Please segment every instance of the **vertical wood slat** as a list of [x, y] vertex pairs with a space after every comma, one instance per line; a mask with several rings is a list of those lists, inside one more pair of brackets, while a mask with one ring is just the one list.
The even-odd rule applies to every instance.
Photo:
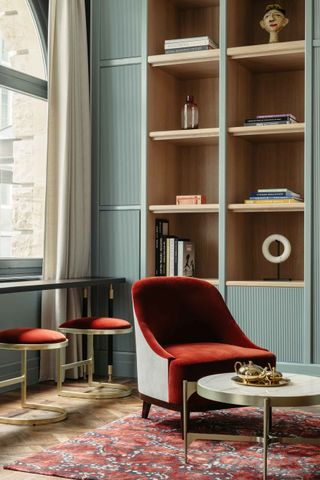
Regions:
[[[313, 179], [314, 183], [313, 188], [313, 255], [314, 253], [313, 262], [313, 359], [314, 363], [320, 363], [320, 251], [319, 247], [320, 243], [320, 137], [319, 139], [320, 126], [320, 46], [313, 49], [314, 74], [313, 83], [313, 129], [314, 133], [313, 138]], [[320, 20], [320, 11], [317, 19]]]
[[100, 205], [136, 205], [140, 203], [140, 174], [141, 152], [141, 138], [140, 134], [141, 118], [141, 65], [123, 65], [102, 68], [100, 74], [100, 198]]
[[141, 56], [141, 18], [142, 0], [102, 0], [101, 5], [100, 34], [100, 59], [116, 59], [133, 57], [137, 57]]
[[304, 302], [302, 288], [239, 287], [227, 287], [228, 306], [237, 322], [251, 340], [261, 347], [267, 348], [276, 354], [277, 361], [303, 363], [303, 351], [301, 340], [303, 337], [303, 310]]

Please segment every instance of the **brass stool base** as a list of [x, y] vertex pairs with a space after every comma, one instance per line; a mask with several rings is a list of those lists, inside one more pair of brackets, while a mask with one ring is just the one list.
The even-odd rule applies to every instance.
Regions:
[[34, 410], [40, 410], [48, 412], [57, 412], [58, 415], [50, 417], [45, 417], [37, 419], [29, 419], [27, 418], [21, 419], [10, 417], [0, 416], [0, 423], [4, 424], [19, 425], [41, 425], [59, 422], [67, 418], [67, 411], [63, 408], [50, 405], [46, 405], [29, 403], [22, 404], [22, 414], [24, 409], [29, 410], [27, 409]]
[[83, 398], [106, 399], [121, 398], [129, 396], [132, 392], [131, 388], [125, 385], [115, 383], [103, 382], [92, 382], [83, 386], [89, 390], [82, 392], [78, 390], [73, 391], [72, 389], [68, 390], [63, 389], [58, 392], [58, 396], [70, 397]]

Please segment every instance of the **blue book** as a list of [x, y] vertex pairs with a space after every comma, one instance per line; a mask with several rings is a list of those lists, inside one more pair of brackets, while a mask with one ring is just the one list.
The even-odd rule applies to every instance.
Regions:
[[299, 198], [302, 196], [299, 194], [288, 190], [286, 191], [276, 191], [278, 190], [270, 191], [261, 191], [257, 190], [259, 191], [249, 193], [250, 197], [255, 197], [259, 198], [264, 197], [270, 197], [289, 198]]

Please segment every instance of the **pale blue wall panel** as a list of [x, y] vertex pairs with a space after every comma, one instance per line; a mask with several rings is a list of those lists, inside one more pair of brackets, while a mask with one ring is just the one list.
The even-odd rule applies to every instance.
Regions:
[[320, 39], [320, 0], [314, 0], [313, 6], [314, 4], [313, 11], [313, 38], [316, 39]]
[[140, 65], [120, 66], [101, 68], [100, 110], [100, 205], [135, 205], [140, 203], [140, 188], [141, 138], [140, 132], [141, 124], [141, 76]]
[[[21, 327], [21, 328], [40, 327], [41, 299], [41, 292], [23, 292], [12, 294], [0, 294], [0, 309], [1, 313], [0, 320], [0, 329], [5, 329]], [[21, 364], [20, 360], [21, 356], [19, 352], [11, 352], [4, 350], [0, 350], [0, 380], [11, 377], [15, 377], [21, 375]], [[34, 383], [38, 381], [39, 375], [39, 353], [35, 351], [28, 353], [28, 383]], [[6, 389], [13, 389], [18, 387], [14, 386]]]
[[100, 46], [100, 59], [116, 59], [128, 57], [137, 57], [141, 55], [141, 29], [142, 7], [142, 0], [101, 0]]
[[313, 48], [314, 76], [313, 103], [313, 133], [313, 183], [313, 203], [314, 207], [313, 212], [313, 243], [314, 247], [313, 268], [313, 317], [314, 321], [313, 340], [313, 357], [314, 363], [320, 363], [320, 251], [319, 247], [320, 243], [320, 134], [320, 73], [320, 47]]
[[[140, 212], [133, 210], [129, 211], [121, 210], [116, 211], [100, 211], [100, 274], [108, 276], [122, 277], [126, 277], [126, 284], [115, 286], [114, 316], [128, 320], [133, 324], [131, 293], [131, 287], [133, 282], [139, 278], [140, 249], [139, 244]], [[115, 351], [130, 352], [134, 352], [134, 341], [133, 334], [115, 337]]]
[[269, 349], [275, 353], [278, 361], [287, 362], [302, 362], [303, 354], [303, 312], [304, 300], [302, 288], [239, 287], [227, 287], [227, 293], [228, 305], [237, 322], [252, 341], [261, 346]]

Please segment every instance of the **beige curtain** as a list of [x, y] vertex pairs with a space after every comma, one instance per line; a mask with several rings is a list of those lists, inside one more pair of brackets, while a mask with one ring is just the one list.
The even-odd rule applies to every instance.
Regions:
[[[49, 0], [49, 70], [48, 93], [48, 156], [44, 259], [43, 275], [45, 279], [77, 278], [90, 275], [91, 195], [91, 162], [87, 36], [84, 0]], [[42, 292], [42, 327], [54, 329], [65, 320], [81, 315], [80, 294], [77, 290], [57, 291]], [[43, 352], [40, 368], [40, 376], [42, 380], [54, 378], [55, 358], [51, 352]], [[67, 349], [67, 359], [74, 362], [81, 353], [81, 343], [74, 339]]]

